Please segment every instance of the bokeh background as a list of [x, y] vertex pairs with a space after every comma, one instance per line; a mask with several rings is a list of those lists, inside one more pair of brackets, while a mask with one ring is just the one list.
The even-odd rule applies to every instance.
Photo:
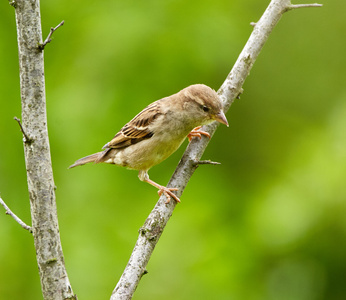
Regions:
[[[220, 126], [202, 158], [222, 162], [221, 166], [201, 166], [193, 176], [160, 240], [148, 265], [149, 274], [144, 276], [133, 299], [195, 299], [298, 300], [346, 299], [346, 54], [346, 2], [338, 0], [323, 1], [323, 8], [300, 9], [285, 14], [271, 35], [244, 85], [244, 94], [234, 102], [227, 115], [231, 127]], [[82, 1], [53, 0], [41, 2], [43, 36], [47, 36], [50, 28], [65, 19], [65, 25], [53, 35], [53, 42], [45, 49], [45, 64], [48, 122], [61, 236], [68, 273], [74, 290], [81, 300], [108, 299], [126, 264], [137, 238], [137, 232], [158, 199], [155, 188], [138, 180], [136, 172], [109, 165], [90, 165], [70, 170], [66, 168], [77, 159], [100, 150], [124, 124], [149, 103], [195, 83], [204, 83], [217, 90], [230, 71], [253, 28], [248, 23], [257, 21], [270, 0], [127, 1], [109, 0], [88, 2]], [[0, 195], [17, 215], [30, 224], [30, 213], [21, 134], [13, 117], [21, 115], [17, 48], [14, 9], [5, 1], [0, 2]], [[10, 218], [0, 206], [0, 299], [42, 299], [32, 237]], [[167, 184], [186, 146], [187, 142], [171, 158], [151, 170], [150, 177], [162, 184]]]

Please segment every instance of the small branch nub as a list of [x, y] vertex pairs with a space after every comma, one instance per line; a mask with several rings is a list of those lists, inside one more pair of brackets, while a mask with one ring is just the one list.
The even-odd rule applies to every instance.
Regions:
[[23, 127], [19, 118], [15, 117], [14, 116], [14, 120], [17, 121], [18, 125], [19, 123], [20, 129], [24, 137], [24, 143], [29, 144], [31, 144], [34, 140], [27, 135]]
[[51, 37], [54, 32], [55, 31], [60, 27], [63, 25], [64, 25], [64, 21], [63, 21], [60, 23], [55, 27], [51, 27], [50, 31], [47, 37], [43, 43], [38, 45], [38, 47], [41, 51], [44, 50], [45, 46], [52, 41]]
[[17, 2], [14, 0], [13, 1], [9, 1], [9, 5], [14, 6], [12, 7], [17, 8]]
[[241, 88], [238, 95], [237, 94], [236, 99], [240, 99], [240, 95], [243, 94], [244, 91], [243, 88]]

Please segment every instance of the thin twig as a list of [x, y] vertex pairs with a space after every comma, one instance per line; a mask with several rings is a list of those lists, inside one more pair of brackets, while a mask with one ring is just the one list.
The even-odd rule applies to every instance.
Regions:
[[45, 46], [52, 41], [51, 37], [54, 32], [55, 31], [60, 27], [63, 25], [64, 25], [64, 21], [63, 21], [60, 23], [55, 27], [51, 27], [49, 34], [44, 42], [38, 46], [41, 51], [44, 50]]
[[33, 142], [33, 139], [28, 136], [25, 131], [21, 123], [21, 120], [19, 118], [15, 117], [14, 116], [14, 120], [17, 121], [20, 127], [20, 129], [24, 137], [24, 142], [29, 144]]
[[12, 216], [15, 221], [23, 228], [27, 230], [31, 233], [32, 233], [32, 228], [21, 220], [20, 218], [15, 215], [5, 203], [1, 197], [0, 198], [0, 204], [5, 208], [6, 212], [6, 214]]
[[301, 8], [317, 7], [321, 7], [323, 6], [322, 4], [314, 3], [312, 4], [292, 4], [287, 7], [287, 10], [289, 10]]
[[216, 162], [209, 160], [200, 160], [195, 162], [194, 161], [195, 165], [202, 165], [207, 164], [214, 165], [218, 165], [222, 164], [220, 162]]

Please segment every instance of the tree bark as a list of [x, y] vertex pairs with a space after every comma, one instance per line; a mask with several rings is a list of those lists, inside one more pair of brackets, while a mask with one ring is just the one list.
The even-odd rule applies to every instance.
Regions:
[[32, 227], [41, 284], [44, 299], [77, 299], [72, 290], [65, 267], [59, 231], [55, 197], [55, 188], [53, 176], [47, 127], [44, 70], [44, 63], [43, 52], [41, 49], [42, 37], [39, 0], [17, 0], [9, 3], [15, 7], [19, 56], [20, 80], [22, 111], [22, 123], [24, 138], [24, 147], [27, 178], [31, 209]]
[[[217, 93], [223, 101], [224, 105], [224, 110], [226, 113], [236, 97], [242, 93], [242, 86], [250, 71], [256, 59], [263, 47], [273, 29], [280, 19], [284, 12], [293, 9], [303, 7], [315, 7], [322, 6], [318, 4], [300, 5], [292, 5], [289, 0], [272, 0], [264, 13], [258, 22], [253, 25], [254, 29], [231, 71]], [[139, 231], [139, 236], [128, 263], [111, 296], [111, 300], [124, 300], [131, 299], [138, 285], [141, 278], [146, 272], [146, 266], [161, 235], [177, 204], [175, 200], [167, 204], [164, 195], [159, 200], [142, 227]], [[196, 139], [191, 141], [167, 186], [174, 188], [178, 188], [177, 196], [180, 197], [189, 180], [198, 166], [199, 161], [209, 142], [209, 139], [204, 138], [200, 140]], [[203, 126], [203, 130], [209, 132], [212, 137], [219, 124], [217, 121], [207, 126]]]

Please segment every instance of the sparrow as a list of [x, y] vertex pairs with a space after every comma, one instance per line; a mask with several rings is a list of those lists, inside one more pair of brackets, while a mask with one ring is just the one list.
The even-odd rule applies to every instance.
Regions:
[[78, 160], [68, 168], [72, 168], [89, 163], [104, 163], [113, 164], [140, 171], [138, 176], [140, 180], [148, 183], [157, 188], [160, 196], [164, 194], [167, 199], [166, 203], [170, 202], [171, 197], [178, 202], [181, 200], [172, 192], [179, 190], [176, 188], [169, 188], [161, 185], [149, 179], [148, 171], [152, 167], [160, 163], [176, 151], [188, 136], [189, 141], [195, 137], [201, 139], [202, 135], [210, 138], [210, 134], [200, 129], [202, 126], [208, 124], [214, 121], [220, 122], [228, 127], [228, 122], [223, 111], [223, 107], [222, 102], [215, 91], [206, 85], [200, 84], [194, 84], [183, 89], [177, 93], [153, 102], [145, 108], [129, 122], [116, 134], [112, 140], [103, 146], [103, 151], [89, 155]]

